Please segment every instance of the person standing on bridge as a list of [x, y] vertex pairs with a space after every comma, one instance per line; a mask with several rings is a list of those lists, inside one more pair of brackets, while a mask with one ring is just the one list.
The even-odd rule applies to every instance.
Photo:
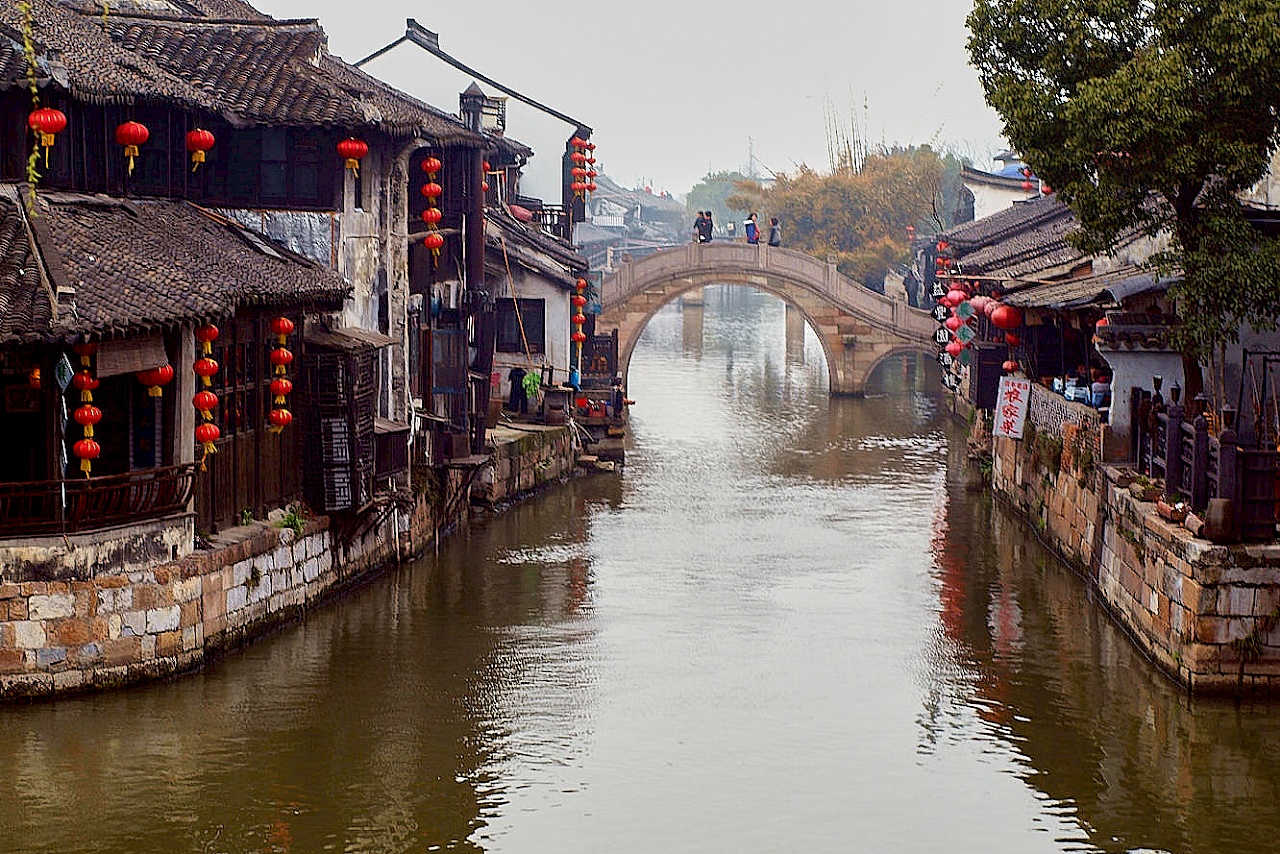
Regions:
[[768, 238], [768, 245], [774, 247], [781, 246], [781, 231], [779, 218], [775, 216], [770, 219], [770, 226]]
[[713, 227], [714, 229], [712, 210], [706, 210], [705, 215], [701, 242], [710, 242], [713, 238]]
[[744, 231], [748, 244], [759, 244], [759, 228], [757, 222], [757, 214], [753, 211], [744, 222]]
[[702, 242], [702, 234], [705, 221], [705, 211], [699, 210], [693, 224], [693, 242], [698, 243]]

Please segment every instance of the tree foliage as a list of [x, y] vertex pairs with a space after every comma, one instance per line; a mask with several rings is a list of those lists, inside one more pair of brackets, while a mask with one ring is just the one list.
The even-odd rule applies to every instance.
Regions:
[[696, 211], [712, 210], [713, 219], [718, 226], [723, 226], [732, 216], [730, 208], [725, 201], [734, 194], [737, 183], [751, 180], [739, 171], [721, 171], [708, 174], [691, 189], [686, 199], [686, 205], [690, 214], [690, 232], [692, 228], [692, 223]]
[[748, 179], [736, 181], [734, 193], [726, 198], [726, 206], [740, 214], [759, 212], [762, 234], [767, 234], [769, 217], [777, 216], [783, 225], [786, 245], [820, 257], [834, 255], [841, 272], [878, 290], [888, 269], [909, 257], [907, 226], [916, 227], [922, 234], [945, 228], [972, 216], [971, 207], [965, 216], [959, 177], [960, 162], [952, 157], [943, 158], [927, 146], [869, 152], [857, 162], [841, 164], [827, 174], [802, 165], [793, 173], [779, 174], [770, 188]]
[[1237, 194], [1262, 178], [1280, 136], [1280, 0], [977, 0], [969, 19], [969, 51], [989, 102], [1003, 118], [1009, 142], [1075, 212], [1081, 224], [1075, 243], [1085, 251], [1104, 252], [1133, 234], [1168, 235], [1170, 248], [1153, 259], [1158, 266], [1183, 274], [1173, 291], [1182, 316], [1181, 341], [1188, 354], [1204, 355], [1218, 343], [1235, 339], [1242, 321], [1273, 328], [1280, 318], [1280, 251], [1245, 221]]

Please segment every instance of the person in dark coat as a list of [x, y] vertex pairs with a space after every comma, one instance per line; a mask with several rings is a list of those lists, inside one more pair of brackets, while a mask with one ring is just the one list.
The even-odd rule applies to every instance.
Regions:
[[749, 216], [744, 223], [744, 228], [746, 239], [749, 244], [759, 244], [759, 229], [757, 221], [757, 214], [753, 212]]
[[512, 368], [509, 373], [510, 389], [507, 407], [508, 411], [528, 414], [528, 399], [524, 384], [526, 372], [523, 368], [517, 366]]
[[775, 216], [770, 219], [770, 228], [768, 238], [768, 246], [781, 246], [781, 230], [778, 217]]

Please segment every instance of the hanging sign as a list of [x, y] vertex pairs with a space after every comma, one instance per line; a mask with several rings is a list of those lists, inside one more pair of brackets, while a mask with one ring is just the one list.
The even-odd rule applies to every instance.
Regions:
[[934, 337], [935, 342], [940, 345], [946, 345], [950, 340], [950, 332], [945, 328], [940, 328], [935, 330]]
[[931, 312], [932, 317], [939, 323], [945, 321], [950, 314], [949, 309], [945, 306], [940, 304], [935, 306]]
[[960, 383], [959, 377], [952, 373], [948, 372], [943, 374], [942, 380], [945, 387], [953, 391], [958, 390]]
[[938, 354], [938, 363], [944, 368], [950, 368], [955, 362], [954, 356], [944, 350]]
[[935, 300], [945, 296], [948, 291], [948, 289], [945, 284], [939, 281], [935, 281], [931, 288], [931, 295]]
[[956, 331], [956, 338], [963, 344], [969, 344], [975, 339], [977, 334], [971, 326], [966, 324], [960, 326]]
[[1002, 376], [999, 382], [992, 435], [1022, 439], [1029, 402], [1031, 381], [1027, 379], [1019, 379], [1008, 376]]

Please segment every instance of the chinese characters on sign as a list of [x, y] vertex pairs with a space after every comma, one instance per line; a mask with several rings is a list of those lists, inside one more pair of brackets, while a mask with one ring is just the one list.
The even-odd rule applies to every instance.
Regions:
[[1000, 378], [994, 416], [993, 435], [1021, 439], [1028, 409], [1031, 381], [1027, 379], [1018, 379], [1005, 376]]

